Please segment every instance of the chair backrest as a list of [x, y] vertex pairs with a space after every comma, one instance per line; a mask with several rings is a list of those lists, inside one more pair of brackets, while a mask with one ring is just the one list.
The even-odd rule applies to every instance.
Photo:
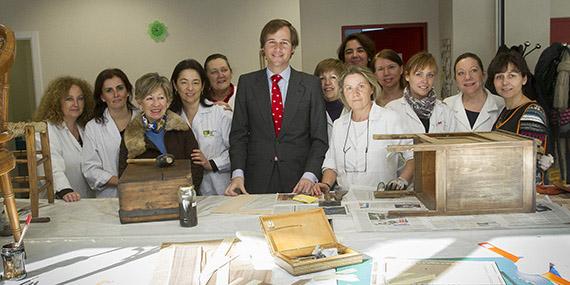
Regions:
[[[9, 89], [8, 72], [13, 64], [15, 56], [15, 37], [13, 32], [5, 26], [0, 24], [0, 132], [6, 131], [6, 125], [8, 118], [8, 106], [9, 100], [8, 95]], [[6, 142], [0, 139], [0, 144], [4, 144]]]

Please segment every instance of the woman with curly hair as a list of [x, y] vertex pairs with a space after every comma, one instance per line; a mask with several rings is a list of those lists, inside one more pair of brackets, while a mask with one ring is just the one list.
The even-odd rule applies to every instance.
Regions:
[[73, 202], [78, 201], [82, 198], [90, 198], [95, 197], [84, 178], [80, 168], [84, 131], [84, 127], [91, 117], [93, 106], [92, 90], [89, 84], [84, 80], [77, 78], [67, 76], [57, 78], [50, 82], [35, 116], [35, 121], [46, 121], [48, 126], [54, 182], [54, 188], [56, 192], [56, 197], [67, 202]]
[[348, 65], [354, 65], [363, 67], [367, 67], [372, 69], [371, 62], [373, 57], [375, 53], [375, 44], [369, 37], [362, 33], [356, 33], [348, 36], [343, 40], [337, 51], [338, 56], [339, 60], [340, 60]]

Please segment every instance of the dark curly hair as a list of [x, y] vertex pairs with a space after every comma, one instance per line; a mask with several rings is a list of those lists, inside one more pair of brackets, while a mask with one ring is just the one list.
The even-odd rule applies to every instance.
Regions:
[[362, 46], [367, 54], [369, 62], [368, 63], [370, 69], [370, 63], [373, 58], [376, 49], [375, 44], [369, 37], [362, 33], [354, 33], [346, 37], [342, 42], [337, 51], [338, 57], [342, 62], [346, 62], [345, 59], [345, 52], [346, 46], [349, 41], [354, 40], [358, 41]]

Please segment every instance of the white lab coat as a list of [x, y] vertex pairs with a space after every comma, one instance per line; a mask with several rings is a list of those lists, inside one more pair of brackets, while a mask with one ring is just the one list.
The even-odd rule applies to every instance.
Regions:
[[[353, 112], [347, 112], [334, 122], [331, 138], [329, 141], [329, 148], [326, 153], [322, 168], [323, 170], [330, 169], [336, 172], [337, 176], [337, 182], [343, 189], [349, 189], [353, 186], [367, 186], [376, 187], [379, 182], [386, 183], [397, 177], [398, 159], [398, 153], [388, 153], [386, 147], [390, 145], [403, 144], [410, 144], [412, 140], [375, 140], [371, 137], [375, 134], [398, 134], [407, 133], [398, 114], [393, 111], [379, 106], [373, 103], [369, 116], [368, 145], [368, 153], [349, 153], [350, 151], [345, 152], [346, 144], [351, 144], [355, 143], [350, 135], [347, 137], [349, 130], [349, 123]], [[346, 172], [345, 163], [345, 158], [347, 165], [358, 165], [357, 169], [366, 169], [366, 172]], [[403, 152], [404, 159], [408, 160], [413, 158], [413, 152]]]
[[[218, 170], [217, 172], [209, 171], [205, 170], [202, 182], [200, 186], [200, 191], [202, 195], [223, 195], [226, 188], [229, 185], [231, 177], [231, 168], [229, 154], [229, 135], [231, 127], [232, 112], [224, 110], [221, 106], [215, 105], [211, 107], [205, 107], [200, 105], [191, 125], [183, 109], [181, 115], [191, 127], [200, 148], [208, 160], [214, 160]], [[212, 104], [208, 100], [207, 104]]]
[[[453, 111], [441, 101], [437, 98], [430, 120], [430, 124], [429, 133], [446, 133], [455, 132], [457, 123]], [[396, 111], [401, 117], [403, 119], [405, 128], [412, 133], [425, 133], [425, 128], [421, 121], [413, 109], [407, 102], [404, 97], [400, 98], [390, 102], [386, 105], [386, 108]]]
[[[115, 123], [110, 114], [108, 109], [105, 109], [103, 116], [105, 124], [97, 123], [94, 118], [88, 122], [85, 128], [84, 145], [82, 153], [82, 160], [81, 162], [83, 174], [86, 180], [95, 192], [97, 198], [113, 197], [117, 197], [117, 187], [104, 187], [112, 176], [118, 176], [118, 161], [121, 138], [120, 133]], [[138, 113], [133, 111], [131, 119]]]
[[[81, 171], [81, 157], [82, 147], [72, 134], [64, 123], [56, 125], [52, 123], [48, 122], [48, 135], [50, 143], [50, 149], [55, 193], [63, 189], [70, 188], [80, 194], [81, 198], [94, 198], [95, 194], [90, 188]], [[84, 129], [78, 126], [81, 138], [84, 140]]]
[[505, 105], [503, 98], [497, 95], [492, 94], [489, 90], [485, 89], [487, 96], [487, 98], [472, 129], [466, 114], [462, 99], [463, 94], [461, 92], [453, 96], [446, 98], [444, 101], [454, 112], [457, 122], [456, 131], [461, 132], [478, 132], [491, 131], [494, 123]]
[[[329, 141], [330, 141], [332, 133], [333, 126], [333, 122], [334, 123], [332, 119], [328, 113], [329, 112], [324, 112], [326, 113], [327, 123], [327, 132]], [[344, 108], [343, 109], [341, 113], [341, 116], [349, 112], [348, 109]]]

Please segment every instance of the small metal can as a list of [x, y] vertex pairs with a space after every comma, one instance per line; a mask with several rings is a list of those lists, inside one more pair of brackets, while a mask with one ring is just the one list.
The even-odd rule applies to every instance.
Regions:
[[179, 203], [179, 213], [180, 225], [183, 227], [193, 227], [197, 225], [197, 212], [196, 197], [196, 193], [195, 189], [193, 185], [187, 185], [183, 186], [180, 186], [178, 191]]
[[10, 243], [5, 245], [1, 248], [0, 254], [2, 258], [4, 273], [2, 280], [19, 280], [25, 278], [27, 274], [25, 267], [25, 252], [23, 242], [17, 248], [14, 243]]

